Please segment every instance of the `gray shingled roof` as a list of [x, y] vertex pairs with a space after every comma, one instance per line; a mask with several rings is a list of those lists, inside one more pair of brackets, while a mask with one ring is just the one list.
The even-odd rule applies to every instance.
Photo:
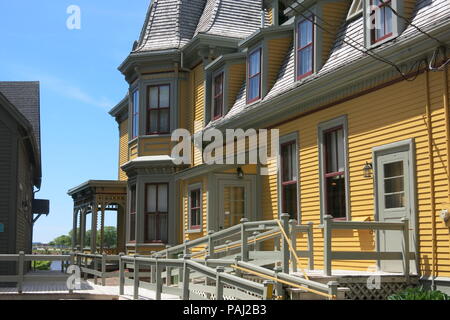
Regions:
[[138, 45], [134, 52], [151, 51], [173, 49], [178, 49], [182, 47], [191, 40], [197, 27], [198, 22], [205, 6], [207, 0], [153, 0], [149, 8], [145, 22], [141, 34]]
[[[155, 51], [173, 49], [180, 49], [186, 45], [195, 35], [200, 34], [218, 35], [228, 37], [242, 39], [248, 36], [261, 27], [261, 0], [154, 0], [150, 5], [142, 31], [137, 46], [133, 52]], [[268, 23], [268, 15], [266, 15], [266, 20]]]
[[[335, 71], [345, 66], [349, 63], [363, 57], [363, 53], [343, 42], [344, 38], [346, 42], [364, 44], [363, 25], [363, 17], [361, 16], [355, 20], [347, 22], [340, 28], [330, 56], [324, 65], [318, 73], [305, 79], [304, 82], [296, 82], [294, 74], [295, 56], [293, 47], [291, 46], [279, 71], [275, 84], [261, 102], [256, 102], [248, 105], [246, 104], [245, 81], [237, 97], [235, 103], [225, 117], [209, 124], [208, 127], [231, 119], [237, 117], [246, 110], [255, 108], [262, 102], [272, 99], [295, 88], [324, 75]], [[419, 0], [414, 11], [412, 23], [423, 30], [427, 30], [431, 26], [440, 22], [450, 19], [450, 1], [446, 0]], [[409, 38], [418, 34], [418, 32], [413, 26], [408, 26], [406, 30], [396, 39], [381, 46], [385, 48], [392, 46], [406, 38]]]
[[38, 148], [40, 149], [40, 95], [39, 82], [25, 82], [0, 82], [0, 91], [25, 117], [29, 121], [33, 128]]
[[[195, 34], [201, 33], [215, 35], [244, 39], [261, 27], [261, 11], [262, 5], [261, 0], [208, 0], [204, 11], [197, 27]], [[265, 20], [268, 20], [267, 15]]]

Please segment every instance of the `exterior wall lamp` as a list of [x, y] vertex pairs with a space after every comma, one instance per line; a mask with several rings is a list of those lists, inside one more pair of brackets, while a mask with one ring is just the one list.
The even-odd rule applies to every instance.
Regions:
[[370, 163], [366, 161], [366, 165], [365, 163], [363, 170], [363, 174], [364, 178], [372, 178], [372, 176], [373, 168], [372, 163]]
[[237, 170], [237, 175], [238, 179], [243, 179], [244, 175], [244, 173], [241, 167], [238, 167]]

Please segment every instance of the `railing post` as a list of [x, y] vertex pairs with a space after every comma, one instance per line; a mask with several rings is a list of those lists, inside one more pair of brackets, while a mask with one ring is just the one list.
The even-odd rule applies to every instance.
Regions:
[[[172, 267], [167, 266], [166, 269], [166, 285], [169, 286], [172, 284]], [[171, 256], [171, 254], [169, 254], [169, 250], [171, 246], [169, 245], [167, 245], [166, 248], [167, 249], [166, 253], [166, 257], [168, 260]]]
[[216, 300], [223, 300], [223, 284], [221, 280], [221, 273], [224, 272], [224, 267], [220, 266], [216, 267]]
[[[290, 239], [292, 246], [295, 251], [297, 251], [297, 233], [295, 228], [298, 220], [292, 219], [288, 221], [290, 222], [289, 223]], [[293, 255], [291, 260], [292, 266], [292, 270], [293, 272], [297, 272], [297, 261]]]
[[[282, 235], [282, 271], [285, 273], [289, 273], [289, 265], [290, 255], [289, 246], [287, 240]], [[282, 213], [280, 217], [282, 225], [283, 228], [286, 234], [288, 239], [289, 239], [289, 214], [285, 213]]]
[[[154, 264], [150, 265], [150, 283], [156, 283], [156, 265], [152, 265]], [[155, 256], [155, 259], [158, 259], [158, 256]]]
[[269, 280], [264, 280], [263, 282], [264, 288], [263, 295], [262, 299], [265, 300], [272, 300], [273, 298], [273, 294], [274, 282]]
[[[329, 294], [335, 296], [337, 299], [338, 290], [338, 286], [340, 284], [336, 281], [329, 281], [327, 284], [329, 288], [328, 291]], [[331, 298], [330, 296], [329, 300], [333, 300], [332, 296]]]
[[[183, 282], [183, 273], [184, 267], [180, 267], [178, 271], [178, 286], [180, 286]], [[178, 254], [178, 259], [183, 259], [183, 254]]]
[[308, 222], [308, 243], [309, 261], [309, 268], [310, 270], [314, 270], [314, 245], [313, 222], [309, 221], [311, 222]]
[[[237, 265], [240, 263], [238, 262], [242, 260], [241, 256], [237, 255], [236, 257], [235, 255], [235, 265]], [[237, 269], [235, 269], [235, 275], [239, 277], [242, 277], [242, 273], [241, 270]]]
[[161, 274], [162, 270], [160, 263], [159, 264], [158, 259], [156, 259], [155, 267], [156, 271], [156, 293], [155, 300], [161, 300], [162, 287], [162, 285], [163, 287]]
[[[208, 277], [205, 277], [205, 285], [210, 285], [212, 284], [213, 280]], [[209, 254], [208, 256], [207, 254], [204, 259], [205, 261], [205, 266], [208, 266], [208, 261], [210, 258]]]
[[208, 254], [210, 258], [214, 258], [214, 241], [212, 236], [214, 233], [214, 231], [213, 230], [209, 230], [208, 233]]
[[136, 254], [134, 257], [134, 280], [133, 295], [133, 299], [136, 300], [138, 299], [139, 291], [139, 263], [136, 259]]
[[189, 250], [187, 246], [188, 242], [188, 240], [184, 240], [184, 248], [183, 252], [185, 256], [186, 255], [189, 254]]
[[125, 253], [119, 253], [119, 295], [123, 295], [124, 294], [125, 276], [125, 264], [122, 258], [124, 254]]
[[325, 215], [323, 219], [324, 231], [324, 272], [326, 276], [331, 276], [332, 274], [332, 226], [333, 220], [332, 222], [333, 217], [330, 215]]
[[246, 262], [249, 260], [248, 243], [248, 235], [247, 235], [245, 223], [249, 221], [248, 220], [247, 218], [243, 218], [240, 220], [241, 226], [241, 255], [242, 261]]
[[[98, 267], [98, 263], [96, 255], [94, 258], [94, 267], [93, 265], [94, 271], [96, 273], [98, 270], [97, 271]], [[97, 280], [98, 278], [97, 274], [95, 274], [94, 275], [94, 283], [97, 284]]]
[[[284, 299], [284, 291], [282, 283], [281, 283], [277, 281], [275, 284], [275, 291], [276, 295]], [[278, 278], [278, 273], [282, 271], [282, 267], [278, 266], [277, 266], [273, 269], [275, 273], [275, 278]]]
[[23, 290], [24, 272], [24, 252], [22, 251], [19, 252], [18, 261], [18, 276], [17, 289], [19, 294], [22, 294]]
[[190, 255], [186, 254], [183, 257], [184, 261], [183, 268], [183, 286], [182, 299], [185, 300], [189, 300], [190, 293], [189, 289], [190, 277], [190, 272], [189, 267], [187, 261], [188, 260], [190, 259]]
[[259, 234], [260, 233], [256, 231], [252, 233], [253, 239], [253, 251], [257, 251], [261, 248], [260, 247], [259, 243], [257, 243], [257, 237]]
[[87, 280], [88, 276], [88, 273], [86, 271], [88, 268], [88, 258], [86, 255], [84, 258], [84, 265], [85, 271], [83, 275], [84, 276], [84, 280]]
[[404, 273], [405, 279], [407, 283], [409, 283], [410, 277], [410, 257], [409, 232], [409, 219], [405, 217], [401, 219], [401, 220], [403, 224], [403, 253]]
[[230, 255], [229, 249], [230, 250], [229, 246], [232, 241], [231, 240], [227, 240], [225, 241], [226, 249], [226, 256]]
[[105, 286], [106, 284], [106, 274], [106, 260], [107, 256], [104, 252], [102, 255], [101, 268], [102, 277], [101, 282], [102, 280], [102, 286]]

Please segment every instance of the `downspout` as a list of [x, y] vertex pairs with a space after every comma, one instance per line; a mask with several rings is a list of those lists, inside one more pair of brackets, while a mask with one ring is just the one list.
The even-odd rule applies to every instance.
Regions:
[[[448, 198], [450, 203], [450, 125], [449, 98], [448, 94], [449, 94], [447, 67], [446, 65], [443, 70], [443, 77], [444, 85], [443, 102], [445, 119], [446, 137], [446, 141], [447, 163], [447, 174], [448, 182], [447, 180], [448, 190]], [[450, 238], [449, 240], [449, 245], [450, 243]]]
[[435, 203], [435, 197], [434, 190], [435, 192], [434, 169], [432, 132], [431, 109], [430, 103], [429, 84], [429, 72], [427, 68], [425, 73], [426, 105], [427, 132], [428, 147], [428, 151], [430, 159], [429, 165], [430, 185], [431, 216], [432, 230], [432, 268], [431, 272], [432, 282], [432, 289], [435, 290], [436, 262], [436, 226]]

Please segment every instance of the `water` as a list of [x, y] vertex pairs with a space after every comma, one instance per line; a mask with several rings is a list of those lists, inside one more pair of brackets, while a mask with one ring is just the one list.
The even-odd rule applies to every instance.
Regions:
[[50, 268], [50, 270], [61, 271], [61, 261], [52, 261]]

